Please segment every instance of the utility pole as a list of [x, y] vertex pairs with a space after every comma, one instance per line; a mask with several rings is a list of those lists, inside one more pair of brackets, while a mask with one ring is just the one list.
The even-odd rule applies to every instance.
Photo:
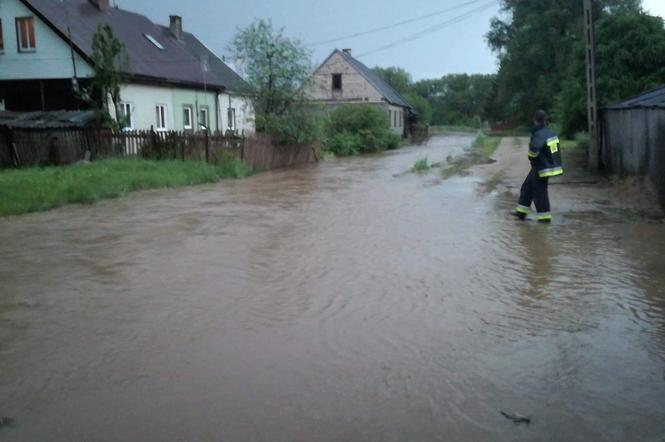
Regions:
[[586, 47], [586, 61], [588, 116], [588, 130], [590, 139], [589, 154], [589, 166], [593, 169], [598, 169], [599, 165], [599, 141], [597, 98], [595, 67], [595, 44], [594, 33], [593, 10], [592, 0], [583, 0], [584, 6], [584, 20]]

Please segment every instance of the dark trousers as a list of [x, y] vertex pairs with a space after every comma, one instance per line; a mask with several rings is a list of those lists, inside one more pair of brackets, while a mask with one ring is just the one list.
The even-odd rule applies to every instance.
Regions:
[[521, 188], [519, 201], [519, 205], [528, 209], [533, 201], [535, 204], [536, 209], [539, 214], [549, 214], [550, 210], [550, 205], [548, 193], [548, 178], [540, 178], [536, 170], [532, 168], [530, 172], [527, 176]]

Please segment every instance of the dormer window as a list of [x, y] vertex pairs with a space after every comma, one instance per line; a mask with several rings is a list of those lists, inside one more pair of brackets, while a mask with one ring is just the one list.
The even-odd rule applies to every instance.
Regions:
[[152, 35], [143, 33], [144, 37], [160, 50], [165, 50], [164, 46], [155, 39]]
[[35, 52], [36, 48], [36, 43], [34, 23], [34, 17], [18, 17], [16, 20], [17, 46], [19, 52]]

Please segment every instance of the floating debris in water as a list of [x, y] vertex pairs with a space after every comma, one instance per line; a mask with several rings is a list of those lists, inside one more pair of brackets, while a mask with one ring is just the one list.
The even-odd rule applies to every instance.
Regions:
[[501, 414], [506, 418], [513, 421], [513, 423], [518, 424], [524, 423], [528, 424], [531, 422], [531, 418], [526, 416], [521, 415], [517, 413], [509, 413], [502, 411], [501, 410]]

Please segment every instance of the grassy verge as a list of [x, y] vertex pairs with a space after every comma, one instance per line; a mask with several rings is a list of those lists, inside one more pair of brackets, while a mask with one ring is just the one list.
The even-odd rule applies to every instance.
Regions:
[[59, 167], [36, 168], [0, 171], [0, 216], [42, 211], [72, 203], [92, 203], [102, 199], [120, 197], [134, 191], [148, 189], [177, 187], [216, 182], [228, 178], [239, 178], [249, 175], [250, 170], [236, 158], [230, 156], [218, 165], [189, 161], [159, 161], [112, 159], [102, 160], [88, 164]]
[[490, 158], [499, 146], [501, 139], [500, 137], [492, 137], [479, 133], [476, 139], [469, 150], [464, 154], [460, 156], [452, 158], [448, 160], [448, 166], [442, 170], [442, 176], [446, 179], [455, 175], [464, 174], [471, 167], [478, 164], [485, 164], [490, 162]]

